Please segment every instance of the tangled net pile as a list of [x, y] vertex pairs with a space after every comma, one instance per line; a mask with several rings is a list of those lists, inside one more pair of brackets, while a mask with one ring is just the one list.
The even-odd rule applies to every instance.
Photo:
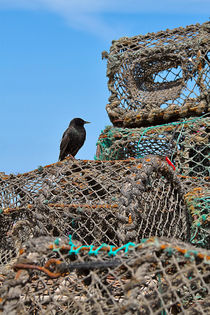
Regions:
[[210, 314], [210, 257], [209, 128], [209, 66], [210, 22], [201, 25], [194, 25], [169, 31], [121, 39], [113, 43], [108, 59], [109, 88], [112, 93], [107, 111], [114, 126], [107, 127], [99, 136], [95, 161], [67, 159], [24, 174], [14, 175], [0, 174], [0, 314], [113, 314]]

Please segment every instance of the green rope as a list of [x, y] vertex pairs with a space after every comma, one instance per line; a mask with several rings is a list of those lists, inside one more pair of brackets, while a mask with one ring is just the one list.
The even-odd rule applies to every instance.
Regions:
[[165, 124], [154, 126], [149, 127], [144, 130], [141, 136], [141, 137], [138, 142], [137, 146], [139, 146], [139, 144], [141, 141], [145, 133], [147, 133], [149, 130], [154, 129], [160, 127], [168, 126], [172, 125], [174, 126], [183, 124], [184, 126], [184, 124], [192, 122], [192, 123], [196, 121], [205, 117], [205, 116], [209, 113], [205, 114], [201, 116], [191, 120], [186, 121], [186, 120], [179, 122], [173, 122]]
[[208, 240], [209, 233], [208, 230], [208, 221], [207, 224], [204, 229], [202, 225], [206, 224], [207, 217], [209, 216], [210, 212], [210, 207], [209, 200], [210, 202], [210, 197], [206, 196], [208, 197], [204, 197], [200, 198], [196, 197], [189, 201], [187, 201], [187, 206], [192, 209], [195, 209], [190, 211], [192, 216], [196, 215], [197, 219], [192, 223], [191, 232], [191, 240], [190, 238], [191, 243], [202, 246], [202, 247], [206, 247]]
[[[98, 140], [96, 144], [100, 147], [100, 152], [99, 157], [94, 156], [95, 161], [96, 160], [109, 160], [114, 150], [114, 149], [115, 148], [111, 149], [114, 139], [116, 140], [116, 136], [118, 132], [119, 134], [119, 139], [124, 138], [130, 137], [132, 141], [132, 133], [136, 131], [135, 130], [126, 128], [117, 128], [110, 126], [106, 126], [104, 131], [101, 131], [101, 136], [105, 135], [106, 137], [103, 138]], [[199, 117], [193, 118], [195, 119], [186, 120], [175, 122], [168, 123], [160, 125], [152, 126], [145, 128], [142, 132], [138, 141], [137, 146], [138, 147], [143, 138], [148, 131], [167, 126], [182, 126], [180, 133], [176, 142], [176, 144], [175, 148], [177, 147], [180, 141], [183, 132], [184, 126], [185, 124], [189, 123], [193, 123], [207, 116], [209, 114], [208, 113]], [[119, 152], [115, 152], [115, 156], [112, 158], [116, 159], [120, 159]], [[141, 158], [144, 156], [140, 155], [137, 155], [137, 158]], [[169, 158], [173, 159], [174, 152], [173, 152], [171, 157]], [[142, 126], [141, 129], [143, 128]], [[114, 136], [115, 133], [115, 138]]]
[[184, 124], [183, 124], [180, 132], [176, 143], [174, 151], [172, 152], [171, 159], [172, 162], [173, 158], [173, 157], [175, 150], [178, 146], [178, 144], [182, 134], [184, 126]]

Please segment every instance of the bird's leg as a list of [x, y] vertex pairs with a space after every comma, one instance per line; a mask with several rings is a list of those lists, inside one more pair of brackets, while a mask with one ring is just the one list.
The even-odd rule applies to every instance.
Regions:
[[74, 155], [73, 157], [70, 153], [68, 157], [73, 160], [77, 160], [74, 158]]

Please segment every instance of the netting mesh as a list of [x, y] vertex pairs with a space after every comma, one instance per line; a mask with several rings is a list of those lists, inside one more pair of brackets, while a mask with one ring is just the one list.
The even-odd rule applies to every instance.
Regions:
[[210, 53], [209, 49], [210, 43], [210, 23], [207, 22], [201, 25], [191, 25], [185, 28], [180, 27], [173, 30], [169, 30], [131, 37], [132, 38], [125, 37], [113, 42], [109, 54], [104, 52], [102, 56], [107, 58], [107, 65], [108, 87], [111, 94], [106, 108], [109, 116], [112, 122], [115, 126], [136, 127], [159, 124], [170, 121], [178, 120], [178, 118], [202, 114], [209, 111], [210, 97], [209, 87], [210, 79]]
[[[195, 236], [194, 223], [196, 219], [191, 206], [197, 207], [196, 197], [204, 197], [204, 192], [195, 190], [196, 182], [188, 182], [179, 177], [170, 165], [163, 158], [153, 155], [149, 155], [142, 159], [107, 161], [83, 161], [67, 159], [25, 174], [4, 176], [0, 177], [1, 196], [0, 231], [0, 309], [3, 313], [40, 314], [99, 314], [154, 314], [192, 312], [204, 315], [209, 308], [209, 254], [189, 245], [190, 240], [199, 240], [193, 244], [200, 245], [201, 228]], [[208, 221], [208, 214], [203, 212], [198, 219]], [[155, 236], [171, 238], [170, 240], [151, 238]], [[178, 248], [177, 239], [184, 242]], [[205, 241], [204, 246], [209, 247]]]
[[121, 314], [208, 314], [210, 310], [210, 253], [200, 249], [196, 251], [185, 243], [172, 242], [165, 239], [152, 238], [135, 245], [134, 243], [126, 247], [114, 248], [104, 245], [100, 247], [83, 246], [63, 238], [55, 240], [49, 237], [40, 237], [28, 241], [23, 244], [18, 258], [13, 266], [14, 271], [4, 271], [0, 280], [2, 284], [0, 291], [0, 310], [5, 314]]
[[190, 222], [184, 201], [184, 195], [185, 191], [178, 177], [171, 167], [161, 158], [154, 156], [149, 156], [144, 159], [138, 160], [114, 161], [76, 161], [68, 160], [24, 174], [15, 176], [11, 175], [1, 178], [1, 189], [2, 203], [0, 227], [0, 252], [14, 251], [16, 246], [29, 237], [37, 237], [41, 235], [46, 235], [58, 237], [71, 235], [76, 239], [88, 244], [93, 243], [98, 245], [104, 242], [114, 245], [119, 245], [126, 241], [139, 241], [144, 238], [156, 235], [177, 238], [186, 241], [190, 236]]
[[193, 119], [183, 119], [180, 121], [163, 125], [144, 128], [126, 128], [108, 127], [100, 134], [97, 144], [97, 148], [96, 159], [101, 160], [114, 160], [131, 158], [140, 158], [150, 154], [158, 155], [163, 157], [166, 156], [173, 162], [178, 172], [184, 176], [199, 177], [199, 181], [208, 181], [210, 166], [209, 156], [210, 150], [209, 143], [210, 117], [200, 117]]
[[209, 186], [204, 186], [202, 187], [197, 187], [187, 193], [184, 197], [188, 208], [191, 214], [192, 219], [191, 232], [191, 243], [197, 245], [210, 249], [210, 193]]
[[[99, 136], [95, 161], [68, 159], [24, 174], [14, 175], [0, 174], [0, 312], [4, 314], [67, 314], [206, 314], [210, 313], [210, 250], [209, 135], [209, 108], [210, 100], [209, 83], [210, 79], [209, 66], [210, 22], [173, 30], [128, 38], [113, 42], [108, 59], [108, 86], [111, 93], [107, 110], [115, 127], [107, 127]], [[134, 129], [122, 128], [118, 126], [139, 127]], [[167, 125], [156, 125], [168, 121]]]

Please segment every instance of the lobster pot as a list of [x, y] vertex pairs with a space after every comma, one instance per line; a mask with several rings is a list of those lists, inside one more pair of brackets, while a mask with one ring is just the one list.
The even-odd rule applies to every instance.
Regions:
[[111, 94], [109, 98], [109, 102], [106, 107], [109, 117], [114, 126], [123, 127], [137, 127], [162, 124], [185, 117], [201, 115], [209, 111], [210, 99], [210, 92], [209, 88], [210, 82], [210, 21], [203, 24], [190, 25], [185, 28], [180, 27], [175, 29], [135, 36], [130, 38], [126, 37], [121, 38], [112, 42], [109, 53], [103, 52], [101, 56], [107, 58], [107, 66], [108, 88]]
[[209, 284], [210, 270], [210, 252], [190, 246], [189, 244], [166, 239], [155, 238], [145, 239], [141, 244], [131, 244], [127, 247], [117, 248], [104, 247], [78, 246], [64, 239], [56, 239], [48, 237], [41, 237], [28, 240], [23, 245], [21, 254], [14, 259], [13, 265], [4, 270], [4, 276], [0, 278], [0, 311], [5, 314], [128, 314], [210, 314], [210, 288]]
[[193, 118], [163, 125], [149, 127], [135, 128], [129, 129], [130, 128], [107, 127], [100, 135], [97, 144], [96, 160], [113, 160], [118, 159], [123, 160], [129, 158], [141, 158], [149, 154], [153, 154], [163, 157], [168, 157], [173, 163], [179, 173], [185, 176], [198, 177], [200, 181], [207, 181], [209, 177], [210, 162], [209, 157], [210, 149], [209, 145], [210, 117], [201, 117], [197, 118]]
[[200, 247], [204, 247], [210, 250], [210, 192], [208, 186], [203, 186], [201, 187], [197, 187], [189, 191], [184, 197], [188, 210], [191, 215], [192, 219], [191, 230], [191, 243], [195, 245]]
[[102, 243], [118, 246], [124, 242], [137, 241], [150, 236], [161, 236], [190, 241], [190, 220], [184, 200], [185, 191], [179, 179], [174, 171], [166, 162], [155, 156], [149, 156], [141, 160], [113, 161], [88, 161], [66, 160], [25, 174], [5, 176], [1, 178], [1, 194], [2, 198], [0, 220], [0, 252], [1, 264], [6, 264], [21, 246], [22, 242], [29, 238], [43, 236], [66, 237], [72, 234], [72, 238], [86, 244], [93, 244], [98, 245]]

